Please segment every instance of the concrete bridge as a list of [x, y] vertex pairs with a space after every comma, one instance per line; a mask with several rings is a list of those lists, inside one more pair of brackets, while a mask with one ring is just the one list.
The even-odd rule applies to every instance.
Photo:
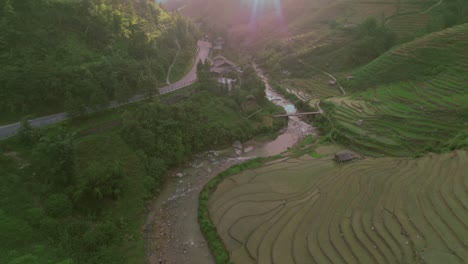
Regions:
[[323, 113], [319, 111], [316, 112], [308, 112], [292, 113], [287, 114], [271, 115], [274, 117], [283, 117], [296, 116], [311, 115], [315, 115]]

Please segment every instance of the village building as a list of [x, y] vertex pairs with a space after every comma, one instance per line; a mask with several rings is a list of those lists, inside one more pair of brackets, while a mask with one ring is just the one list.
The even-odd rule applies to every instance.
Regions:
[[351, 161], [355, 159], [357, 157], [351, 151], [343, 150], [344, 151], [337, 152], [334, 157], [335, 161], [338, 161], [336, 162], [341, 163]]
[[210, 71], [214, 77], [222, 77], [229, 73], [235, 72], [236, 71], [240, 72], [240, 68], [235, 64], [224, 57], [219, 55], [213, 58], [213, 63], [211, 68]]
[[233, 88], [233, 84], [237, 82], [237, 78], [235, 78], [236, 74], [232, 74], [236, 72], [241, 72], [240, 68], [234, 63], [224, 57], [225, 56], [218, 55], [212, 59], [212, 66], [210, 71], [212, 78], [216, 79], [218, 83], [222, 86], [227, 87], [230, 95]]

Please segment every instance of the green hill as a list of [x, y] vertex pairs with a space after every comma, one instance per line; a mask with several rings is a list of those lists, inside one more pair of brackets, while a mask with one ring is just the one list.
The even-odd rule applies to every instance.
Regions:
[[[266, 29], [262, 39], [257, 42], [263, 50], [259, 58], [265, 68], [276, 73], [286, 70], [293, 72], [294, 77], [307, 78], [313, 77], [315, 72], [303, 67], [298, 61], [332, 72], [349, 71], [355, 68], [366, 64], [396, 45], [410, 41], [420, 36], [459, 24], [468, 22], [468, 5], [466, 1], [446, 1], [331, 1], [311, 6], [288, 22], [287, 27]], [[374, 25], [367, 23], [374, 19]]]
[[353, 80], [349, 82], [349, 88], [355, 90], [362, 90], [363, 88], [400, 81], [421, 81], [439, 78], [443, 75], [457, 75], [464, 74], [467, 65], [468, 59], [467, 45], [468, 39], [466, 35], [468, 31], [468, 24], [459, 26], [425, 36], [409, 43], [404, 44], [388, 52], [377, 59], [355, 71]]
[[16, 121], [27, 114], [39, 116], [66, 110], [76, 113], [82, 112], [87, 107], [95, 107], [107, 104], [110, 100], [123, 100], [136, 93], [141, 93], [165, 82], [168, 69], [177, 51], [174, 39], [177, 38], [184, 49], [193, 50], [200, 31], [192, 24], [181, 16], [170, 15], [152, 1], [107, 0], [0, 0], [0, 69], [0, 124]]
[[468, 63], [468, 24], [463, 24], [416, 40], [393, 49], [367, 65], [355, 71], [354, 78], [345, 89], [355, 92], [350, 97], [329, 99], [330, 116], [335, 124], [335, 138], [369, 155], [380, 155], [385, 154], [397, 156], [417, 155], [422, 152], [447, 150], [468, 147], [468, 77], [466, 70]]

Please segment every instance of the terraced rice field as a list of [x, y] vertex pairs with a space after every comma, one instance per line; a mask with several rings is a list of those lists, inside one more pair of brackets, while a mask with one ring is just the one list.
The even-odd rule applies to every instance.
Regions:
[[314, 76], [314, 78], [304, 79], [285, 79], [281, 81], [281, 85], [286, 89], [298, 91], [302, 93], [307, 95], [305, 99], [317, 99], [331, 97], [340, 95], [340, 92], [337, 86], [330, 86], [328, 83], [330, 77], [326, 75], [321, 73]]
[[[456, 28], [437, 33], [400, 47], [392, 51], [355, 73], [355, 78], [352, 82], [357, 82], [357, 88], [379, 82], [387, 84], [356, 93], [351, 97], [329, 100], [337, 106], [331, 116], [336, 123], [336, 128], [352, 147], [366, 154], [374, 156], [386, 155], [397, 156], [407, 156], [414, 155], [422, 151], [439, 148], [451, 139], [459, 135], [468, 133], [468, 76], [466, 72], [468, 65], [468, 24]], [[404, 78], [410, 79], [415, 75], [423, 76], [422, 81], [408, 81]]]
[[400, 158], [383, 158], [363, 160], [344, 165], [338, 165], [329, 157], [319, 159], [305, 157], [273, 163], [229, 177], [220, 184], [209, 201], [210, 215], [234, 263], [323, 263], [421, 263], [436, 264], [465, 263], [468, 258], [468, 151], [462, 150], [440, 155], [430, 154], [418, 159]]
[[429, 23], [430, 15], [421, 13], [416, 13], [414, 14], [402, 15], [391, 19], [386, 25], [400, 36], [406, 36], [411, 35], [417, 32]]
[[307, 44], [298, 48], [294, 55], [299, 58], [308, 56], [313, 53], [322, 50], [320, 49], [329, 48], [335, 46], [339, 46], [344, 43], [348, 41], [347, 37], [334, 34], [329, 34], [313, 40], [307, 42]]
[[396, 14], [398, 10], [398, 1], [385, 1], [379, 2], [375, 1], [375, 2], [358, 1], [349, 6], [351, 6], [352, 10], [349, 15], [349, 22], [357, 24], [362, 22], [365, 19], [369, 17], [374, 17], [378, 19], [386, 18]]

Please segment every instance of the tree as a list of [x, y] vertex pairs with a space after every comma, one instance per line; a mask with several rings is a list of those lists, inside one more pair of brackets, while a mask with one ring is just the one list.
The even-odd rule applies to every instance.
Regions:
[[37, 130], [33, 129], [33, 128], [29, 122], [27, 117], [26, 117], [22, 119], [20, 123], [20, 127], [18, 131], [18, 136], [20, 140], [21, 143], [25, 145], [29, 145], [33, 144], [37, 142], [39, 136], [40, 136]]
[[155, 157], [149, 157], [151, 158], [146, 158], [146, 169], [148, 174], [152, 180], [151, 188], [150, 188], [152, 191], [157, 190], [157, 191], [161, 188], [163, 183], [164, 183], [166, 174], [167, 174], [167, 168], [166, 164], [163, 159]]
[[74, 200], [78, 203], [84, 203], [88, 206], [92, 206], [99, 208], [102, 202], [106, 199], [112, 199], [114, 200], [118, 198], [124, 190], [125, 186], [124, 187], [123, 179], [125, 174], [121, 164], [119, 161], [115, 161], [109, 165], [103, 167], [101, 163], [95, 162], [91, 163], [87, 167], [83, 169], [83, 172], [77, 175], [74, 194]]
[[41, 138], [33, 152], [33, 164], [40, 179], [45, 183], [50, 185], [55, 188], [61, 188], [69, 186], [72, 182], [75, 171], [75, 163], [74, 140], [75, 135], [64, 130], [60, 130], [57, 134], [48, 135]]
[[70, 200], [67, 195], [60, 193], [56, 193], [58, 194], [53, 194], [48, 197], [45, 203], [45, 210], [48, 215], [52, 217], [61, 217], [68, 216], [72, 211], [72, 204]]

